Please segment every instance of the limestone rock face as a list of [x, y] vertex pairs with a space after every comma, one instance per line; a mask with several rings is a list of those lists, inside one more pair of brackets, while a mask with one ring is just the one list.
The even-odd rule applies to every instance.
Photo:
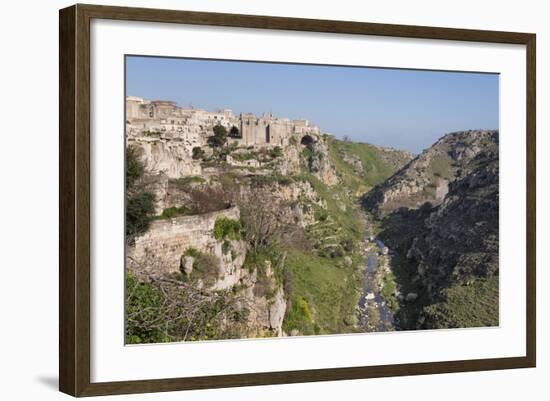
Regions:
[[336, 185], [339, 181], [333, 166], [330, 161], [328, 147], [324, 139], [320, 138], [318, 140], [313, 142], [310, 147], [312, 152], [309, 164], [310, 171], [325, 184], [331, 186]]
[[401, 207], [417, 209], [427, 202], [434, 206], [443, 202], [448, 191], [450, 183], [468, 174], [476, 164], [476, 160], [485, 158], [498, 151], [498, 131], [462, 131], [445, 135], [433, 145], [411, 161], [386, 181], [378, 185], [365, 196], [364, 203], [367, 209], [383, 213], [390, 212]]
[[249, 312], [248, 319], [248, 323], [250, 334], [255, 337], [264, 334], [268, 333], [272, 336], [283, 336], [282, 326], [286, 310], [287, 304], [286, 298], [283, 289], [278, 286], [273, 277], [269, 277], [265, 279], [272, 290], [273, 294], [268, 295], [255, 291], [259, 278], [256, 271], [243, 281], [249, 284], [248, 288], [244, 293], [245, 301]]
[[299, 150], [297, 146], [289, 146], [285, 148], [285, 149], [279, 163], [277, 167], [278, 171], [283, 175], [289, 175], [300, 172], [300, 154]]
[[192, 272], [193, 268], [193, 264], [195, 260], [195, 258], [191, 256], [184, 256], [182, 260], [182, 265], [181, 267], [184, 273], [188, 276], [190, 276]]
[[175, 140], [155, 138], [140, 137], [127, 140], [129, 146], [134, 146], [142, 151], [142, 159], [145, 163], [146, 169], [152, 173], [161, 173], [165, 175], [169, 178], [177, 178], [188, 175], [198, 175], [202, 172], [200, 163], [192, 159], [188, 149], [183, 142]]
[[239, 283], [240, 280], [247, 275], [247, 270], [242, 268], [246, 257], [247, 249], [247, 245], [243, 240], [234, 241], [229, 241], [231, 248], [231, 252], [223, 253], [223, 248], [221, 240], [213, 247], [213, 254], [217, 256], [221, 260], [220, 267], [219, 278], [211, 288], [213, 290], [223, 290], [228, 289]]
[[285, 314], [287, 304], [283, 290], [279, 289], [272, 300], [269, 309], [269, 325], [270, 329], [274, 331], [277, 336], [282, 336], [282, 325]]

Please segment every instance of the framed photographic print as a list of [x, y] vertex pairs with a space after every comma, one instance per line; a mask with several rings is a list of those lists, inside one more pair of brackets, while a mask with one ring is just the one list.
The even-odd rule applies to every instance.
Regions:
[[85, 5], [76, 5], [60, 11], [60, 391], [77, 396], [163, 391], [531, 367], [535, 367], [535, 34]]

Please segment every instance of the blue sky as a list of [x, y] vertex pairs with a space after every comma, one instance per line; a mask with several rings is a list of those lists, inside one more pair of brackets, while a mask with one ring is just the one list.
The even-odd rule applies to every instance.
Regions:
[[307, 65], [128, 56], [126, 62], [126, 94], [151, 99], [174, 100], [181, 106], [192, 106], [209, 110], [228, 107], [236, 113], [249, 112], [259, 115], [265, 111], [271, 111], [275, 116], [307, 119], [340, 138], [346, 135], [354, 140], [403, 149], [418, 153], [429, 146], [445, 133], [469, 129], [498, 129], [499, 79], [497, 74], [467, 73]]

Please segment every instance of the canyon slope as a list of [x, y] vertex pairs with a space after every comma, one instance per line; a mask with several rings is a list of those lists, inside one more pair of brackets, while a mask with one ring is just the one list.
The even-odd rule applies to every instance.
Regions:
[[363, 206], [377, 223], [379, 236], [394, 253], [392, 264], [400, 299], [396, 314], [402, 329], [498, 326], [498, 258], [499, 196], [498, 131], [464, 131], [446, 135], [386, 180], [376, 186], [363, 197]]

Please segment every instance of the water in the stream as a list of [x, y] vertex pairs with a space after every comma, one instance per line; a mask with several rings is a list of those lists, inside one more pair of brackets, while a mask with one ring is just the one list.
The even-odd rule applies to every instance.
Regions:
[[[361, 327], [370, 328], [370, 331], [387, 331], [396, 329], [392, 311], [380, 295], [379, 290], [373, 287], [374, 279], [379, 261], [378, 252], [373, 251], [368, 254], [365, 259], [365, 264], [363, 284], [363, 292], [358, 305], [360, 310], [359, 323]], [[378, 323], [373, 327], [372, 316], [369, 316], [368, 311], [369, 306], [376, 309], [379, 316]], [[382, 241], [376, 239], [375, 242], [381, 252], [385, 247]]]

